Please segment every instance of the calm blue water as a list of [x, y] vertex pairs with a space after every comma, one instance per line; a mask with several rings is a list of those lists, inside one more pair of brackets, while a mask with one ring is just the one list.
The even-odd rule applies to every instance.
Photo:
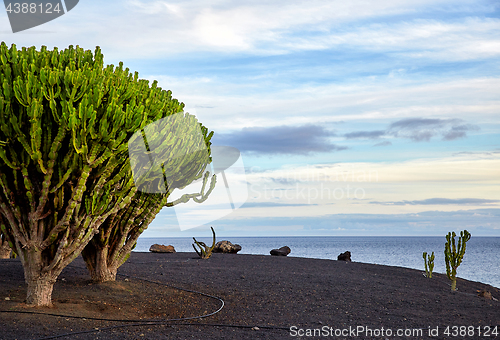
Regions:
[[[226, 239], [243, 247], [239, 254], [254, 254], [269, 255], [269, 250], [286, 245], [290, 247], [293, 252], [288, 256], [325, 259], [336, 259], [339, 254], [350, 250], [352, 261], [360, 262], [404, 267], [425, 270], [422, 255], [424, 251], [430, 253], [435, 252], [435, 264], [434, 273], [445, 273], [444, 249], [445, 237], [231, 237], [217, 239], [219, 240]], [[463, 262], [458, 269], [457, 276], [466, 279], [486, 283], [500, 288], [500, 237], [472, 237], [467, 246]], [[137, 246], [134, 251], [147, 252], [152, 244], [157, 243], [167, 245], [172, 244], [178, 252], [194, 252], [192, 245], [192, 238], [139, 238]], [[212, 242], [210, 238], [200, 238], [199, 241], [203, 241], [208, 244]]]

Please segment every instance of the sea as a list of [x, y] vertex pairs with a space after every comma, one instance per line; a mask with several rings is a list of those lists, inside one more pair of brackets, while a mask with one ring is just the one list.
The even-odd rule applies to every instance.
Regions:
[[[352, 261], [358, 262], [411, 268], [424, 271], [423, 252], [435, 253], [434, 268], [434, 273], [446, 273], [446, 269], [444, 255], [445, 237], [391, 237], [381, 236], [361, 237], [335, 236], [305, 237], [228, 237], [217, 240], [228, 240], [234, 244], [239, 244], [242, 248], [239, 254], [269, 255], [271, 249], [287, 246], [291, 248], [290, 257], [299, 257], [336, 260], [338, 255], [346, 251], [350, 251]], [[467, 242], [465, 255], [462, 262], [457, 271], [457, 277], [488, 284], [500, 289], [500, 237], [473, 237]], [[140, 238], [134, 251], [141, 252], [148, 252], [151, 245], [156, 243], [166, 245], [173, 245], [177, 252], [194, 252], [192, 238], [185, 237], [173, 238]], [[198, 241], [202, 241], [209, 245], [213, 242], [210, 238], [197, 238]]]

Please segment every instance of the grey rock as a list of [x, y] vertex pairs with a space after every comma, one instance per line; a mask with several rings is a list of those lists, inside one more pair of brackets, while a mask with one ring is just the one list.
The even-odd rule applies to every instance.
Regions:
[[237, 244], [233, 244], [229, 241], [226, 240], [217, 242], [213, 250], [213, 253], [233, 253], [235, 254], [241, 250], [243, 248], [239, 245]]

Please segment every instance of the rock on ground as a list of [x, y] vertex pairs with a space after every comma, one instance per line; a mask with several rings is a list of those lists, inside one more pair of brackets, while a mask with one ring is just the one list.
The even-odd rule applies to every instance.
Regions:
[[226, 240], [222, 241], [218, 241], [213, 250], [214, 253], [235, 253], [239, 252], [242, 248], [239, 244], [233, 244], [229, 241]]
[[339, 254], [337, 260], [342, 261], [352, 262], [351, 261], [351, 252], [347, 251], [343, 253]]
[[151, 252], [158, 253], [176, 253], [174, 246], [170, 245], [167, 246], [158, 244], [154, 244], [150, 247], [149, 251]]
[[288, 246], [284, 246], [278, 249], [272, 249], [270, 252], [271, 255], [278, 256], [287, 256], [291, 251], [291, 250]]

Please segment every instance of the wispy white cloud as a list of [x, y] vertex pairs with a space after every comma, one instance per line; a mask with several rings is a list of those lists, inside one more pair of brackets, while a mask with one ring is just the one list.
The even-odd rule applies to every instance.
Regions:
[[290, 41], [285, 44], [291, 49], [327, 49], [336, 48], [351, 49], [355, 48], [367, 51], [373, 51], [398, 54], [406, 57], [418, 59], [427, 58], [452, 61], [478, 59], [495, 57], [500, 55], [500, 41], [498, 37], [500, 30], [500, 20], [495, 18], [466, 18], [456, 22], [447, 23], [437, 20], [426, 20], [418, 19], [393, 23], [380, 23], [344, 28], [315, 37], [296, 37], [296, 41]]
[[[180, 54], [211, 51], [222, 53], [244, 52], [254, 55], [267, 55], [288, 53], [301, 50], [352, 49], [390, 53], [399, 53], [408, 58], [433, 58], [443, 60], [465, 60], [496, 57], [499, 53], [499, 19], [476, 17], [476, 10], [488, 11], [488, 5], [469, 0], [456, 1], [442, 0], [408, 1], [398, 0], [369, 2], [357, 0], [347, 2], [319, 0], [311, 1], [306, 4], [289, 1], [256, 2], [249, 4], [236, 1], [160, 1], [130, 0], [125, 2], [116, 1], [102, 2], [89, 1], [80, 3], [78, 8], [57, 20], [23, 34], [6, 38], [24, 45], [41, 41], [33, 34], [38, 31], [51, 31], [56, 34], [46, 34], [44, 40], [47, 45], [81, 44], [86, 46], [99, 45], [105, 47], [112, 58], [158, 58]], [[426, 19], [399, 17], [434, 11], [443, 13], [461, 8], [460, 17], [450, 20]], [[8, 25], [5, 21], [0, 30], [8, 30]], [[386, 18], [393, 18], [389, 24]]]
[[371, 204], [392, 205], [464, 205], [468, 206], [493, 205], [500, 203], [500, 200], [485, 199], [475, 198], [460, 198], [456, 199], [442, 198], [428, 198], [430, 199], [408, 201], [406, 200], [393, 202], [384, 202], [374, 201], [370, 202]]
[[[497, 88], [500, 88], [500, 79], [494, 78], [459, 79], [433, 79], [423, 84], [419, 81], [397, 80], [387, 78], [365, 79], [343, 84], [330, 84], [313, 86], [298, 84], [296, 88], [286, 88], [274, 91], [264, 88], [255, 93], [254, 84], [240, 84], [224, 83], [217, 79], [198, 81], [194, 79], [154, 76], [150, 79], [158, 79], [162, 87], [171, 89], [175, 97], [183, 100], [190, 109], [200, 106], [213, 108], [196, 108], [196, 113], [200, 120], [219, 131], [239, 129], [246, 127], [265, 127], [281, 125], [284, 120], [290, 125], [300, 125], [310, 123], [312, 116], [316, 122], [351, 122], [360, 121], [383, 124], [380, 128], [385, 129], [387, 125], [397, 120], [416, 117], [432, 119], [437, 118], [447, 119], [451, 117], [468, 121], [474, 116], [474, 123], [481, 126], [481, 133], [488, 133], [496, 129], [500, 107]], [[355, 131], [341, 131], [347, 133]]]
[[[390, 214], [399, 213], [420, 213], [424, 205], [429, 209], [444, 211], [454, 211], [465, 207], [469, 209], [478, 208], [484, 205], [499, 207], [498, 188], [500, 184], [498, 173], [500, 162], [495, 154], [485, 158], [479, 158], [469, 153], [443, 159], [423, 159], [404, 162], [376, 163], [342, 163], [304, 166], [291, 164], [275, 170], [251, 171], [246, 175], [249, 186], [249, 203], [253, 204], [243, 211], [237, 211], [229, 218], [252, 218], [256, 216], [283, 217], [288, 216], [309, 217], [333, 213], [357, 214], [362, 213]], [[297, 204], [293, 211], [285, 204]], [[437, 193], [441, 198], [436, 200]]]

